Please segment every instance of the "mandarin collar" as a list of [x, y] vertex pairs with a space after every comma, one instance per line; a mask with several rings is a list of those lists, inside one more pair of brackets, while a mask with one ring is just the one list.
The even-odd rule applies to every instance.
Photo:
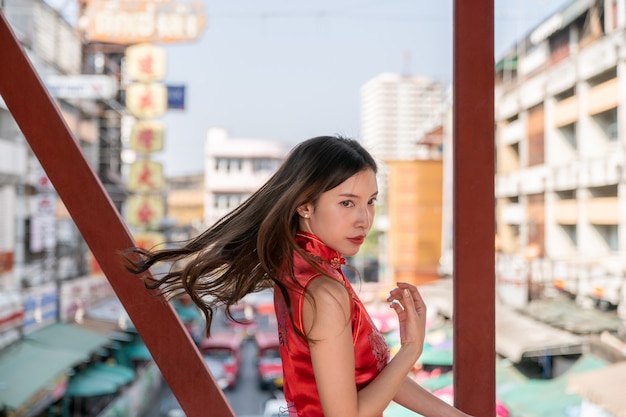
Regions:
[[301, 248], [306, 252], [310, 254], [318, 260], [329, 263], [331, 267], [337, 270], [341, 270], [341, 265], [345, 263], [345, 258], [336, 250], [331, 248], [324, 243], [316, 236], [307, 232], [301, 231], [296, 232], [296, 241]]

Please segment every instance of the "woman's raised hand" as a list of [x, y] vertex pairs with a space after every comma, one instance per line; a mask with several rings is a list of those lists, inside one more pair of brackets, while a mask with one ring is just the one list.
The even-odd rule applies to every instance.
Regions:
[[391, 290], [387, 301], [391, 303], [390, 306], [396, 311], [399, 321], [400, 341], [402, 347], [417, 349], [418, 357], [423, 349], [425, 335], [426, 315], [426, 306], [418, 290], [414, 285], [403, 282], [398, 282], [397, 287]]

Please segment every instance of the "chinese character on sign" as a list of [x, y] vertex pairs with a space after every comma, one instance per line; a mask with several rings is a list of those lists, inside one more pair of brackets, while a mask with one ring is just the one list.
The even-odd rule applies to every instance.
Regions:
[[130, 165], [129, 181], [127, 185], [129, 190], [133, 191], [144, 192], [157, 191], [163, 189], [165, 183], [162, 163], [150, 160], [139, 160]]
[[139, 131], [138, 136], [138, 141], [141, 147], [145, 149], [150, 149], [155, 135], [154, 136], [154, 131], [150, 129], [143, 129]]
[[126, 90], [126, 106], [131, 113], [137, 117], [142, 118], [148, 118], [163, 115], [167, 109], [167, 88], [163, 84], [157, 83], [146, 84], [144, 83], [133, 83], [128, 86]]
[[136, 122], [132, 127], [130, 141], [130, 145], [131, 149], [140, 154], [147, 154], [163, 150], [164, 130], [164, 126], [162, 122], [145, 120]]
[[153, 92], [149, 89], [145, 89], [140, 96], [139, 106], [141, 110], [147, 112], [145, 113], [149, 113], [154, 110], [154, 103]]
[[128, 217], [127, 221], [130, 225], [135, 226], [151, 227], [156, 228], [164, 217], [165, 208], [163, 199], [161, 197], [149, 195], [135, 195], [127, 198], [127, 205]]
[[139, 63], [140, 71], [144, 74], [149, 77], [153, 76], [154, 72], [153, 65], [153, 56], [149, 55], [145, 55], [144, 57], [140, 58]]
[[129, 78], [136, 81], [149, 82], [164, 78], [166, 70], [166, 61], [164, 49], [150, 44], [139, 44], [128, 47], [125, 54], [126, 60], [126, 73]]

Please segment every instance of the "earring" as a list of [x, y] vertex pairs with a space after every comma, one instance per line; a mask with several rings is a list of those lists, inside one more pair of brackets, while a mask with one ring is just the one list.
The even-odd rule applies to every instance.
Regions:
[[308, 216], [308, 213], [305, 213], [304, 216], [306, 218], [308, 218], [309, 214]]

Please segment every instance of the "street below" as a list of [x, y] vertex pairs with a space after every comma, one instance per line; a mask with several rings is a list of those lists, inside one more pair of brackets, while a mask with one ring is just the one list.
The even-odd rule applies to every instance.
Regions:
[[[258, 375], [256, 367], [256, 356], [257, 350], [253, 341], [247, 338], [242, 347], [242, 361], [238, 383], [234, 389], [225, 391], [226, 397], [237, 416], [262, 416], [265, 402], [273, 396], [271, 391], [267, 391], [259, 389]], [[176, 402], [171, 400], [173, 394], [165, 382], [159, 397], [155, 400], [153, 405], [143, 417], [184, 417], [178, 407], [167, 410], [162, 409], [162, 405], [167, 404], [172, 404], [177, 405]], [[190, 385], [190, 389], [194, 381], [189, 381]]]

